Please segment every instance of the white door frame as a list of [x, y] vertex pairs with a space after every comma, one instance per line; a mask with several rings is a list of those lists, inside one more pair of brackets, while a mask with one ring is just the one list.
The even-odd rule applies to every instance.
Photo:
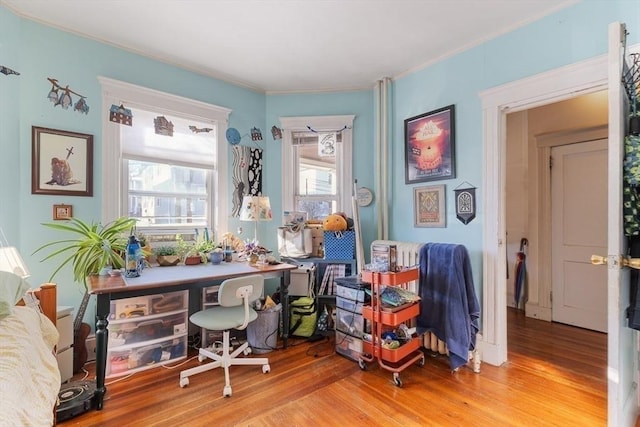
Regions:
[[483, 361], [498, 366], [507, 361], [507, 319], [506, 239], [505, 196], [506, 166], [506, 114], [565, 100], [573, 97], [607, 89], [608, 68], [607, 55], [597, 57], [484, 91], [480, 93], [483, 111], [483, 143], [484, 147], [483, 160], [484, 167], [482, 200], [485, 211], [483, 222], [483, 293], [482, 310], [483, 316], [481, 345]]

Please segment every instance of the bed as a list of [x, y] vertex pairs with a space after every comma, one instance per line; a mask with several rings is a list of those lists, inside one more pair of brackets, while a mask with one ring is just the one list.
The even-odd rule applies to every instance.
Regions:
[[[54, 352], [59, 336], [55, 325], [56, 315], [56, 285], [46, 284], [31, 293], [28, 283], [19, 277], [10, 273], [0, 272], [0, 408], [2, 426], [49, 426], [55, 424], [55, 411], [60, 385], [60, 374]], [[41, 308], [30, 304], [28, 296], [23, 297], [26, 292], [35, 295]]]

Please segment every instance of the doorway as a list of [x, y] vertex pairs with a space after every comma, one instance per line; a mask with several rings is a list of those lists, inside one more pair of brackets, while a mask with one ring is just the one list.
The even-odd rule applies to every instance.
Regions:
[[[526, 267], [527, 273], [524, 308], [527, 316], [548, 321], [556, 320], [601, 331], [606, 331], [606, 272], [588, 263], [591, 253], [601, 253], [600, 249], [590, 252], [593, 246], [606, 246], [606, 142], [608, 114], [606, 91], [600, 91], [506, 115], [507, 116], [505, 189], [506, 193], [505, 210], [507, 243], [506, 247], [509, 278], [507, 288], [507, 306], [515, 307], [515, 261], [522, 237], [527, 239]], [[592, 301], [590, 311], [596, 306], [603, 319], [597, 326], [569, 322], [561, 315], [560, 319], [554, 319], [553, 302], [586, 308], [582, 302], [590, 295]], [[575, 276], [569, 283], [579, 282], [581, 275], [594, 278], [592, 287], [597, 287], [596, 280], [600, 280], [598, 289], [604, 293], [599, 297], [578, 291], [577, 296], [571, 287], [555, 287], [563, 271]], [[589, 207], [589, 217], [580, 214], [580, 210], [595, 203], [593, 189], [589, 190], [589, 197], [584, 197], [586, 191], [581, 184], [599, 188], [602, 199], [599, 211]], [[558, 232], [572, 231], [580, 241], [561, 246]], [[580, 217], [565, 224], [553, 218], [554, 213], [561, 216], [567, 214]], [[559, 249], [565, 250], [566, 263], [557, 263]], [[580, 142], [598, 140], [586, 144], [596, 145], [595, 151]], [[554, 211], [566, 201], [570, 202], [563, 211]], [[556, 189], [557, 201], [553, 202], [552, 188]], [[594, 222], [600, 225], [597, 233], [593, 233]], [[559, 175], [565, 176], [564, 184], [554, 185], [560, 182]], [[588, 169], [588, 176], [577, 175]], [[584, 245], [584, 239], [590, 242], [590, 248]], [[551, 168], [552, 154], [556, 157]]]

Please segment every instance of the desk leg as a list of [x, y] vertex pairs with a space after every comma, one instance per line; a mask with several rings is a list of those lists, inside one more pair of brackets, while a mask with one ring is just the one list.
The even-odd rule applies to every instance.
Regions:
[[289, 304], [288, 289], [290, 282], [290, 270], [285, 270], [281, 278], [280, 292], [281, 296], [281, 300], [283, 311], [282, 315], [283, 321], [283, 331], [282, 335], [283, 339], [283, 348], [287, 348], [287, 344], [290, 326], [289, 317]]
[[97, 297], [96, 320], [95, 334], [96, 338], [96, 392], [94, 397], [95, 401], [95, 406], [97, 410], [102, 410], [104, 398], [107, 390], [105, 386], [106, 365], [108, 334], [108, 318], [110, 310], [110, 299], [108, 294], [99, 294]]

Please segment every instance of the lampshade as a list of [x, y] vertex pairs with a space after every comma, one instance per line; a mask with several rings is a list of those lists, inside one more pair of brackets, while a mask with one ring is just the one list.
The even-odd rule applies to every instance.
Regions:
[[263, 221], [268, 221], [272, 220], [272, 213], [270, 205], [269, 197], [263, 196], [244, 196], [240, 212], [240, 221], [252, 221], [256, 222]]
[[7, 246], [0, 246], [0, 271], [6, 271], [17, 275], [24, 279], [29, 277], [30, 275], [29, 271], [20, 254], [15, 247]]

